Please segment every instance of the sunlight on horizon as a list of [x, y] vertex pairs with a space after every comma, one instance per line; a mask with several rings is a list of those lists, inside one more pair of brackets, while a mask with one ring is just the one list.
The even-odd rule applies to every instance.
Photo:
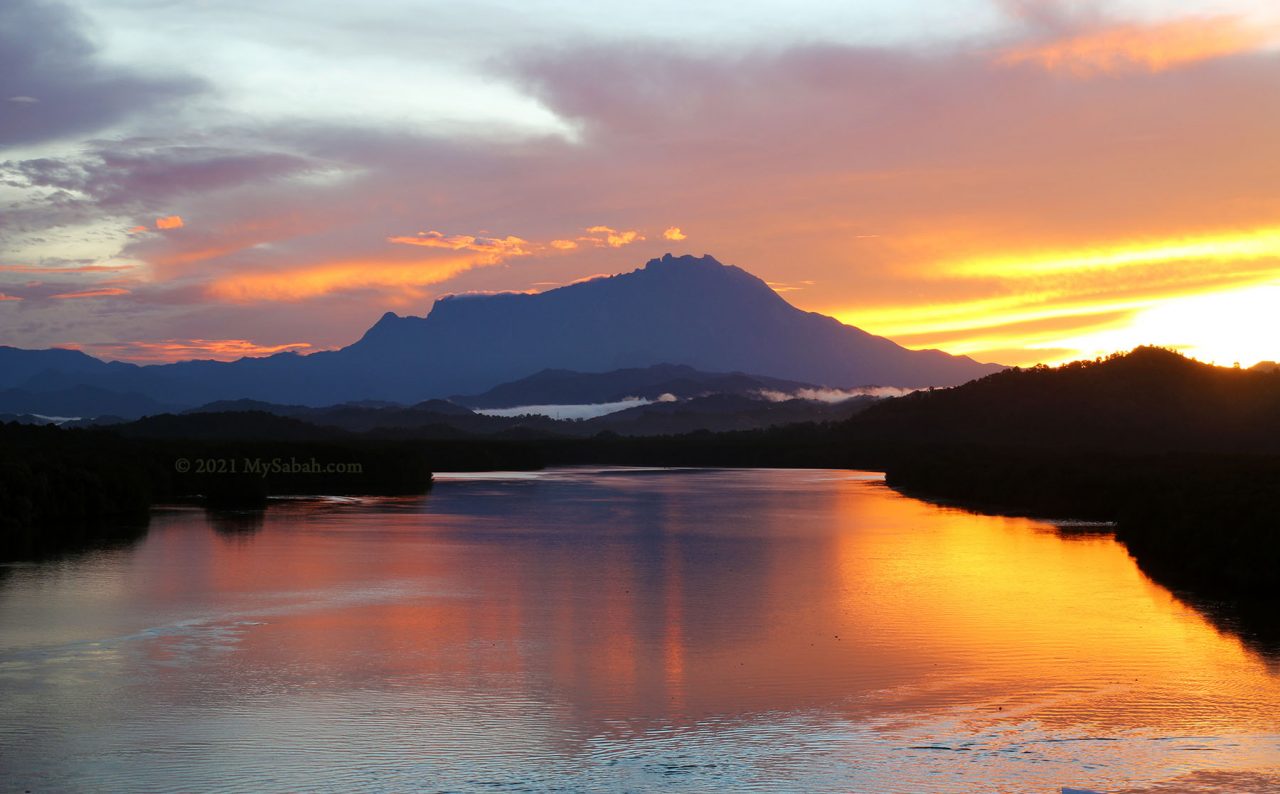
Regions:
[[[1028, 332], [1012, 329], [1001, 332], [1000, 323], [1018, 324], [1025, 315], [998, 312], [988, 315], [987, 327], [973, 329], [972, 335], [934, 344], [918, 340], [930, 337], [929, 330], [912, 337], [911, 349], [936, 347], [958, 355], [969, 355], [979, 360], [1012, 365], [1044, 364], [1055, 365], [1082, 359], [1092, 359], [1146, 345], [1168, 347], [1195, 359], [1216, 365], [1249, 367], [1260, 362], [1280, 359], [1280, 313], [1280, 280], [1233, 289], [1171, 297], [1044, 309], [1037, 317], [1050, 320], [1100, 316], [1117, 317], [1075, 330]], [[1027, 354], [1020, 359], [997, 356], [1019, 347]], [[908, 326], [899, 326], [899, 342]], [[880, 334], [873, 325], [866, 330]]]
[[1246, 367], [1278, 357], [1276, 340], [1280, 339], [1280, 282], [1240, 289], [1162, 301], [1136, 313], [1129, 324], [1123, 328], [1108, 329], [1059, 340], [1058, 345], [1076, 349], [1080, 355], [1046, 361], [1051, 364], [1078, 358], [1088, 358], [1129, 349], [1142, 344], [1156, 344], [1173, 348], [1188, 356], [1221, 366], [1237, 364]]
[[931, 267], [930, 276], [1003, 284], [1004, 293], [990, 297], [923, 305], [868, 306], [832, 312], [841, 320], [915, 349], [933, 348], [1008, 365], [1055, 364], [1127, 351], [1141, 345], [1160, 345], [1212, 364], [1250, 366], [1261, 361], [1280, 359], [1280, 323], [1273, 308], [1280, 304], [1280, 226], [1244, 231], [1023, 255], [1000, 254], [968, 258]]

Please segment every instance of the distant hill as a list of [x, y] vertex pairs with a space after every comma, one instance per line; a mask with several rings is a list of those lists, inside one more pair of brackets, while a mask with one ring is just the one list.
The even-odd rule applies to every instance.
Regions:
[[39, 385], [39, 377], [47, 375], [54, 376], [61, 374], [73, 377], [93, 378], [139, 369], [135, 365], [120, 363], [106, 363], [77, 350], [56, 348], [41, 350], [28, 350], [0, 345], [0, 389], [6, 389]]
[[547, 369], [516, 381], [499, 385], [481, 394], [452, 397], [453, 402], [474, 408], [501, 408], [538, 405], [574, 405], [612, 403], [633, 397], [656, 400], [665, 395], [682, 399], [712, 394], [752, 395], [766, 390], [792, 394], [801, 390], [818, 388], [810, 384], [742, 373], [721, 373], [703, 372], [688, 366], [663, 363], [643, 368], [629, 368], [600, 373], [584, 373], [567, 370]]
[[142, 394], [117, 392], [90, 385], [80, 384], [50, 391], [36, 391], [19, 388], [0, 389], [0, 412], [77, 418], [111, 415], [129, 418], [135, 418], [174, 410], [176, 406], [163, 404]]
[[274, 403], [319, 406], [367, 400], [410, 403], [457, 394], [480, 395], [493, 388], [550, 369], [597, 373], [675, 363], [710, 373], [750, 372], [770, 378], [842, 388], [872, 385], [910, 387], [953, 385], [993, 372], [1000, 367], [937, 351], [913, 351], [831, 318], [794, 308], [758, 277], [710, 258], [666, 256], [630, 273], [578, 283], [536, 294], [460, 295], [438, 299], [426, 317], [400, 317], [388, 312], [356, 342], [339, 350], [303, 355], [288, 353], [231, 362], [193, 361], [147, 366], [102, 362], [75, 351], [0, 349], [0, 387], [47, 393], [89, 386], [122, 395], [136, 394], [163, 405], [189, 407], [220, 400], [250, 399]]
[[1201, 363], [1162, 348], [1144, 347], [1099, 361], [1077, 362], [1055, 368], [1010, 369], [957, 387], [919, 392], [879, 403], [852, 419], [843, 431], [852, 441], [924, 444], [960, 444], [1072, 450], [1095, 449], [1111, 453], [1214, 452], [1280, 452], [1280, 371], [1228, 369]]
[[658, 402], [613, 413], [582, 423], [594, 431], [603, 430], [627, 436], [675, 435], [700, 431], [723, 432], [763, 429], [802, 423], [843, 421], [865, 409], [881, 398], [867, 396], [855, 397], [836, 403], [829, 403], [800, 399], [774, 401], [749, 397], [741, 394], [715, 394], [674, 402]]

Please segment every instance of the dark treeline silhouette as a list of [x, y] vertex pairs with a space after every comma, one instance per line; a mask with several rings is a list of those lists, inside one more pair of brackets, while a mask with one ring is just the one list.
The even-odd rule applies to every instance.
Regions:
[[[268, 424], [245, 416], [214, 415], [208, 418], [210, 433], [191, 437], [129, 436], [103, 429], [72, 429], [11, 423], [0, 426], [0, 558], [32, 557], [61, 549], [72, 549], [121, 534], [136, 534], [145, 524], [150, 507], [155, 503], [199, 498], [212, 507], [248, 507], [261, 505], [270, 494], [405, 494], [425, 492], [430, 487], [432, 467], [423, 448], [411, 442], [301, 433], [292, 421], [270, 416], [275, 430], [285, 426], [294, 436], [252, 437], [246, 433], [262, 429]], [[504, 464], [514, 461], [477, 451], [469, 453], [480, 465]]]
[[6, 558], [35, 556], [62, 549], [72, 549], [111, 537], [135, 535], [143, 531], [155, 495], [146, 463], [135, 456], [127, 443], [112, 435], [12, 423], [0, 426], [0, 556]]
[[1201, 363], [1160, 348], [1142, 347], [1126, 354], [1050, 368], [1009, 369], [954, 388], [917, 392], [899, 399], [881, 401], [850, 421], [846, 438], [851, 444], [884, 441], [895, 443], [958, 444], [1064, 450], [1072, 449], [1141, 454], [1161, 452], [1280, 453], [1280, 371], [1228, 369]]

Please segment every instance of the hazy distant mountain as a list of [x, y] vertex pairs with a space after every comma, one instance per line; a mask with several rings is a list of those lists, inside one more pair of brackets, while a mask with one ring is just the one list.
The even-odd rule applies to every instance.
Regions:
[[600, 372], [672, 363], [710, 372], [747, 372], [832, 387], [953, 385], [1000, 369], [937, 351], [911, 351], [826, 316], [795, 309], [759, 278], [710, 258], [667, 256], [630, 273], [588, 281], [536, 294], [461, 295], [438, 299], [427, 317], [384, 316], [355, 343], [341, 350], [302, 355], [287, 353], [232, 362], [194, 361], [148, 366], [106, 364], [73, 351], [0, 351], [0, 369], [11, 359], [19, 363], [0, 384], [44, 392], [87, 385], [120, 393], [136, 393], [165, 404], [192, 406], [215, 400], [253, 399], [279, 403], [329, 405], [357, 400], [386, 400], [407, 403], [454, 394], [475, 394], [546, 369]]
[[106, 363], [76, 350], [62, 349], [27, 350], [6, 346], [0, 346], [0, 389], [30, 386], [32, 381], [44, 375], [56, 375], [60, 374], [93, 378], [111, 373], [138, 369], [135, 365], [120, 363]]
[[0, 389], [0, 412], [76, 418], [109, 415], [128, 418], [135, 418], [174, 410], [175, 406], [163, 404], [144, 395], [133, 392], [121, 393], [90, 385], [78, 384], [73, 386], [45, 391], [36, 391], [18, 388]]
[[812, 384], [741, 373], [722, 373], [702, 372], [686, 365], [658, 364], [649, 367], [623, 369], [600, 373], [585, 373], [568, 370], [548, 369], [509, 383], [504, 383], [478, 395], [452, 397], [454, 403], [480, 409], [540, 405], [576, 405], [614, 403], [633, 397], [656, 400], [666, 394], [681, 399], [710, 394], [754, 394], [767, 390], [791, 394], [803, 389], [816, 389]]

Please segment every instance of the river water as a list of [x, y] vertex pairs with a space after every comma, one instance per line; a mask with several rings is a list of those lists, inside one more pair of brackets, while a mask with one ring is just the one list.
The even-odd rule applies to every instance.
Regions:
[[274, 500], [265, 513], [209, 513], [197, 508], [161, 508], [145, 537], [131, 546], [0, 568], [0, 789], [7, 791], [659, 791], [1058, 792], [1064, 785], [1109, 792], [1280, 791], [1280, 667], [1143, 576], [1122, 547], [1106, 534], [1030, 520], [973, 515], [899, 496], [872, 473], [793, 470], [559, 470], [525, 474], [440, 475], [432, 493], [420, 498]]

